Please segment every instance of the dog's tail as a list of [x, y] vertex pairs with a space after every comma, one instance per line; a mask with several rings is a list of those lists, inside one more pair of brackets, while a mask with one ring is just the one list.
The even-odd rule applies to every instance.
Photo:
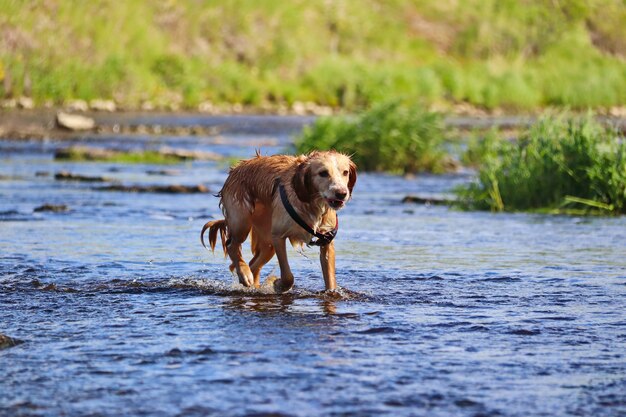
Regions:
[[209, 249], [205, 243], [204, 238], [204, 234], [208, 229], [208, 241], [212, 252], [214, 252], [217, 240], [218, 231], [219, 232], [224, 253], [225, 257], [227, 253], [227, 226], [225, 220], [221, 219], [222, 220], [215, 220], [207, 222], [203, 227], [200, 236], [202, 245], [208, 250]]

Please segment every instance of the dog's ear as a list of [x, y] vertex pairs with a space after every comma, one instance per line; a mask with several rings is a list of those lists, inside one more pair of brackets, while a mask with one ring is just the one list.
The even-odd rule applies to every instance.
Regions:
[[303, 202], [307, 203], [311, 202], [312, 196], [312, 189], [311, 178], [310, 165], [306, 162], [301, 162], [297, 167], [294, 175], [292, 179], [292, 185], [294, 189], [299, 200]]
[[350, 193], [350, 197], [352, 196], [352, 192], [357, 179], [357, 168], [355, 163], [351, 161], [350, 160], [349, 169], [349, 173], [348, 188]]

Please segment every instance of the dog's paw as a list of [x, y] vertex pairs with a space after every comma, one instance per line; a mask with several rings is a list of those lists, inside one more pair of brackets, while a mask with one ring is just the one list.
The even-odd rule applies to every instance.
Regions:
[[318, 292], [319, 295], [322, 296], [332, 299], [339, 299], [343, 298], [343, 290], [340, 288], [336, 288], [334, 289], [328, 289], [321, 291]]
[[286, 284], [285, 283], [282, 279], [276, 279], [273, 283], [274, 291], [278, 294], [286, 292], [290, 290], [293, 286], [293, 279], [290, 283]]
[[238, 277], [240, 284], [246, 287], [253, 287], [254, 285], [254, 279], [252, 274], [250, 270], [246, 270], [242, 270], [239, 274], [238, 272]]

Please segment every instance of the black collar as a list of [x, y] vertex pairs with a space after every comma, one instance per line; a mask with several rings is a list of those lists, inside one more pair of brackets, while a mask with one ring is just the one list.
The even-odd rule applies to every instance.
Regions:
[[326, 233], [315, 232], [297, 213], [289, 201], [284, 186], [279, 183], [279, 189], [280, 195], [283, 205], [293, 220], [311, 235], [315, 236], [318, 240], [311, 240], [308, 244], [308, 246], [325, 246], [332, 242], [336, 235], [339, 227], [338, 221], [338, 217], [336, 214], [336, 225], [334, 229]]

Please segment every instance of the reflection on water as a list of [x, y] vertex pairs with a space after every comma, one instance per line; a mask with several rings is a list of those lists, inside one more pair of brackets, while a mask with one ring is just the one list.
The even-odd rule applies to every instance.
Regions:
[[[292, 292], [276, 296], [236, 285], [224, 257], [205, 252], [197, 236], [206, 219], [222, 216], [212, 195], [143, 195], [94, 191], [91, 184], [54, 181], [53, 173], [64, 170], [85, 175], [99, 175], [134, 184], [203, 184], [217, 191], [226, 176], [226, 163], [196, 162], [167, 167], [97, 163], [55, 163], [50, 156], [61, 143], [0, 142], [0, 332], [26, 342], [0, 352], [0, 415], [185, 415], [271, 415], [564, 416], [621, 415], [626, 413], [626, 256], [626, 218], [581, 218], [517, 214], [463, 213], [440, 207], [409, 206], [398, 203], [406, 193], [436, 195], [448, 192], [455, 184], [472, 179], [466, 175], [407, 179], [386, 175], [360, 174], [353, 201], [341, 213], [342, 227], [336, 240], [339, 293], [325, 293], [315, 250], [307, 249], [304, 257], [291, 250], [290, 258], [297, 284]], [[232, 141], [159, 138], [165, 144], [241, 156], [253, 156], [251, 131], [232, 133]], [[269, 154], [289, 146], [289, 134], [263, 127], [261, 137], [277, 139]], [[61, 213], [32, 211], [43, 204], [67, 204], [69, 211]], [[266, 267], [264, 279], [278, 272], [275, 259]], [[99, 146], [113, 146], [123, 138], [100, 139]], [[153, 175], [159, 169], [175, 170], [175, 175]], [[150, 146], [150, 141], [134, 138], [134, 146]]]

